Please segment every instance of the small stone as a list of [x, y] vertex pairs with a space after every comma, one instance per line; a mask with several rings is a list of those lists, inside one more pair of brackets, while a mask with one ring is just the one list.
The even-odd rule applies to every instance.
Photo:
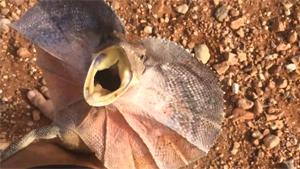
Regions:
[[282, 129], [284, 126], [284, 124], [282, 120], [275, 120], [277, 121], [273, 121], [270, 126], [271, 129], [273, 130]]
[[230, 27], [231, 29], [236, 30], [245, 25], [245, 21], [246, 21], [245, 17], [240, 17], [242, 18], [239, 18], [231, 22]]
[[11, 11], [7, 8], [3, 8], [2, 10], [1, 8], [1, 14], [5, 16]]
[[238, 121], [241, 121], [250, 120], [254, 119], [254, 115], [253, 113], [240, 108], [235, 108], [232, 112], [232, 118], [233, 118]]
[[254, 139], [252, 143], [256, 146], [258, 146], [260, 143], [259, 139]]
[[278, 82], [278, 87], [281, 89], [283, 89], [287, 87], [288, 85], [288, 81], [285, 79], [280, 79]]
[[206, 64], [210, 58], [210, 54], [209, 49], [206, 44], [199, 44], [201, 45], [197, 45], [194, 50], [195, 50], [195, 57], [204, 64]]
[[280, 141], [280, 138], [279, 137], [275, 135], [270, 134], [264, 138], [263, 142], [265, 146], [269, 149], [271, 149], [279, 145]]
[[31, 56], [31, 53], [27, 50], [29, 49], [25, 48], [22, 47], [17, 50], [17, 55], [22, 58], [29, 57]]
[[11, 143], [11, 142], [5, 139], [1, 139], [0, 142], [0, 151], [2, 151], [6, 149]]
[[144, 28], [144, 32], [147, 34], [151, 34], [153, 29], [151, 26], [145, 26]]
[[181, 5], [176, 7], [176, 11], [181, 14], [186, 14], [189, 9], [189, 6], [187, 4], [183, 4]]
[[281, 32], [285, 31], [286, 27], [287, 27], [286, 22], [282, 21], [278, 18], [276, 19], [275, 20], [272, 26], [272, 30], [276, 32]]
[[290, 9], [293, 5], [291, 2], [287, 1], [283, 1], [282, 4], [285, 10], [286, 9]]
[[215, 15], [216, 19], [220, 22], [223, 22], [228, 16], [229, 10], [230, 10], [228, 6], [224, 5], [222, 5], [216, 10]]
[[239, 28], [237, 32], [236, 30], [237, 35], [242, 38], [245, 37], [245, 34], [243, 29], [241, 27], [240, 30]]
[[296, 31], [292, 31], [289, 36], [288, 38], [288, 42], [291, 43], [295, 43], [297, 41], [298, 35]]
[[237, 102], [238, 106], [238, 107], [243, 108], [241, 109], [247, 110], [253, 107], [254, 105], [255, 104], [251, 101], [245, 98], [241, 98], [243, 99], [239, 99], [238, 104]]
[[219, 5], [220, 1], [221, 0], [213, 0], [214, 5], [217, 6]]
[[262, 133], [258, 130], [255, 130], [251, 135], [253, 138], [258, 139], [262, 139], [264, 137]]
[[30, 127], [32, 127], [34, 125], [33, 121], [29, 121], [28, 123], [27, 121], [27, 125]]
[[231, 9], [229, 13], [232, 17], [236, 17], [240, 15], [240, 14], [239, 10], [232, 8], [234, 9]]
[[8, 19], [4, 18], [2, 19], [0, 19], [0, 32], [3, 31], [1, 32], [5, 32], [5, 33], [9, 31], [9, 24], [12, 22]]
[[291, 45], [289, 44], [281, 43], [276, 47], [276, 51], [278, 52], [281, 51], [285, 51], [291, 48]]
[[295, 64], [291, 63], [286, 65], [285, 66], [286, 70], [287, 68], [288, 73], [295, 71], [297, 68]]
[[2, 91], [4, 90], [0, 89], [0, 95], [4, 92]]
[[14, 4], [18, 6], [22, 5], [24, 2], [24, 0], [14, 0]]
[[236, 155], [238, 152], [239, 146], [240, 148], [240, 143], [236, 142], [234, 142], [231, 152], [232, 155]]
[[238, 52], [237, 56], [238, 56], [239, 61], [242, 62], [247, 60], [247, 54], [243, 52]]
[[114, 0], [112, 3], [112, 7], [115, 11], [116, 10], [120, 9], [120, 3], [116, 0]]
[[35, 121], [39, 121], [40, 119], [40, 113], [41, 115], [40, 111], [36, 110], [33, 110], [32, 113], [32, 119]]
[[225, 73], [229, 68], [229, 64], [228, 66], [227, 62], [223, 62], [218, 64], [213, 65], [213, 67], [217, 72], [220, 76], [221, 75]]
[[238, 59], [236, 54], [229, 52], [225, 54], [225, 56], [227, 60], [228, 65], [234, 65], [238, 63]]
[[263, 113], [263, 103], [258, 99], [257, 99], [254, 104], [255, 107], [254, 108], [255, 113], [259, 114]]
[[232, 86], [232, 91], [234, 94], [238, 94], [239, 92], [239, 88], [240, 88], [239, 84], [235, 83], [233, 83]]

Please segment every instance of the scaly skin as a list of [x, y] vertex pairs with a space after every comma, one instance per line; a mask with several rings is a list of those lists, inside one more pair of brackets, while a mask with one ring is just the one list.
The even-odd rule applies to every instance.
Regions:
[[[111, 169], [120, 168], [154, 168], [171, 169], [183, 167], [204, 156], [213, 145], [221, 130], [221, 125], [224, 118], [223, 107], [223, 93], [213, 72], [207, 67], [200, 63], [181, 47], [171, 41], [153, 38], [147, 38], [138, 42], [139, 45], [134, 45], [124, 39], [119, 39], [112, 31], [122, 33], [123, 29], [119, 21], [112, 11], [101, 1], [70, 1], [56, 0], [50, 2], [43, 0], [32, 9], [19, 21], [13, 27], [39, 47], [38, 54], [38, 63], [42, 70], [48, 86], [54, 109], [51, 116], [54, 123], [62, 131], [71, 131], [80, 137], [89, 149], [103, 162], [104, 166]], [[119, 95], [117, 99], [108, 104], [101, 107], [95, 107], [87, 104], [83, 95], [83, 88], [87, 72], [98, 68], [93, 63], [93, 55], [111, 45], [122, 47], [130, 64], [130, 68], [134, 82]], [[75, 146], [79, 143], [60, 134], [64, 142]], [[93, 78], [89, 77], [91, 83]], [[112, 90], [110, 94], [114, 94]]]

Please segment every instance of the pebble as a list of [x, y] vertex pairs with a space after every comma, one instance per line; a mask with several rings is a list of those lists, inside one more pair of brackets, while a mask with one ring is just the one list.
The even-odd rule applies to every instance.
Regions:
[[231, 9], [229, 13], [232, 17], [236, 17], [240, 15], [240, 14], [239, 10], [232, 8], [234, 9]]
[[235, 108], [232, 112], [232, 118], [233, 118], [238, 121], [241, 121], [250, 120], [254, 119], [254, 115], [253, 113], [240, 108]]
[[255, 113], [259, 114], [263, 113], [263, 104], [258, 98], [254, 103], [254, 109]]
[[296, 31], [292, 31], [289, 36], [288, 38], [288, 42], [290, 43], [294, 43], [297, 42], [298, 37], [298, 33]]
[[6, 149], [11, 143], [11, 142], [5, 139], [1, 139], [0, 142], [0, 151], [2, 151]]
[[120, 3], [118, 1], [114, 0], [112, 3], [112, 7], [115, 11], [116, 10], [120, 9]]
[[266, 136], [263, 140], [264, 145], [269, 149], [273, 149], [274, 147], [278, 146], [280, 142], [280, 138], [278, 136], [271, 134], [270, 134]]
[[273, 130], [282, 129], [284, 126], [284, 124], [282, 120], [275, 120], [277, 121], [273, 121], [270, 126], [271, 129]]
[[213, 65], [213, 67], [217, 72], [220, 76], [221, 75], [225, 73], [229, 68], [229, 64], [228, 66], [227, 62], [223, 62], [218, 64]]
[[278, 52], [281, 51], [285, 51], [291, 48], [291, 45], [289, 44], [281, 43], [276, 47], [276, 51]]
[[30, 127], [34, 125], [33, 121], [29, 121], [28, 123], [27, 121], [27, 125]]
[[240, 148], [240, 143], [236, 142], [234, 142], [231, 152], [232, 155], [236, 155], [238, 152], [239, 146]]
[[9, 19], [5, 18], [1, 19], [0, 20], [0, 31], [7, 32], [9, 31], [9, 26], [8, 26], [11, 22]]
[[256, 139], [262, 139], [264, 137], [262, 133], [258, 130], [254, 130], [256, 131], [252, 132], [251, 136]]
[[227, 59], [227, 61], [228, 65], [234, 65], [238, 63], [238, 59], [236, 54], [229, 52], [225, 54], [225, 56]]
[[289, 73], [295, 71], [297, 68], [295, 64], [291, 63], [286, 65], [285, 66], [285, 67]]
[[238, 106], [239, 107], [245, 110], [247, 110], [253, 107], [254, 105], [255, 104], [251, 101], [245, 98], [241, 98], [243, 99], [239, 99], [237, 104]]
[[232, 21], [230, 25], [230, 27], [231, 29], [236, 30], [245, 25], [245, 21], [246, 21], [245, 17], [241, 17], [237, 19]]
[[286, 27], [287, 27], [286, 22], [282, 21], [278, 18], [276, 19], [275, 20], [272, 26], [272, 30], [276, 32], [281, 32], [285, 31]]
[[247, 54], [244, 52], [238, 52], [237, 55], [240, 62], [246, 61], [247, 59]]
[[232, 86], [232, 91], [234, 94], [238, 94], [239, 92], [240, 85], [236, 83], [233, 83]]
[[145, 26], [144, 28], [144, 32], [147, 34], [151, 34], [153, 30], [154, 29], [150, 26]]
[[201, 45], [197, 45], [194, 50], [195, 50], [195, 57], [204, 64], [206, 64], [210, 58], [210, 54], [209, 49], [206, 44], [199, 44]]
[[2, 10], [1, 8], [1, 14], [5, 16], [11, 11], [7, 8], [3, 8]]
[[216, 19], [220, 22], [223, 22], [228, 16], [229, 10], [230, 10], [228, 6], [224, 5], [222, 5], [216, 10], [215, 15]]
[[236, 31], [236, 32], [238, 36], [242, 38], [245, 37], [245, 34], [243, 29], [241, 28]]
[[14, 4], [18, 6], [22, 5], [24, 2], [24, 0], [14, 0]]
[[40, 116], [41, 112], [40, 114], [40, 111], [36, 110], [33, 110], [32, 113], [32, 119], [35, 121], [39, 121], [41, 117]]
[[181, 14], [186, 14], [189, 9], [189, 6], [187, 4], [183, 4], [181, 5], [176, 7], [176, 11]]
[[22, 47], [17, 50], [17, 55], [22, 58], [29, 57], [31, 56], [31, 53], [27, 50], [29, 49], [25, 48]]

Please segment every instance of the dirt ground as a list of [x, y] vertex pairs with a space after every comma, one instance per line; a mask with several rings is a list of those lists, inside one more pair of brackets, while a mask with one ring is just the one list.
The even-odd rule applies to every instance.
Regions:
[[[209, 59], [207, 64], [218, 74], [224, 92], [226, 118], [221, 135], [216, 144], [210, 151], [208, 155], [195, 163], [192, 167], [201, 168], [300, 168], [300, 35], [300, 2], [296, 0], [285, 1], [281, 0], [192, 0], [143, 0], [132, 1], [126, 0], [109, 0], [110, 4], [123, 21], [129, 37], [134, 38], [149, 36], [156, 36], [175, 41], [179, 43], [202, 60], [204, 55]], [[28, 101], [25, 96], [28, 90], [41, 87], [45, 85], [42, 74], [36, 64], [35, 50], [33, 45], [7, 26], [8, 23], [16, 20], [36, 2], [32, 0], [0, 0], [0, 37], [0, 118], [1, 122], [0, 131], [0, 149], [4, 148], [11, 142], [15, 141], [33, 129], [49, 123]], [[203, 52], [203, 46], [208, 46], [210, 56], [205, 52], [198, 56], [199, 52]]]

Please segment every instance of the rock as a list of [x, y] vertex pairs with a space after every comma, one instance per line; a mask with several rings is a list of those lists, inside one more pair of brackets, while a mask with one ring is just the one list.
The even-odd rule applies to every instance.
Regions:
[[213, 67], [217, 72], [220, 76], [221, 75], [225, 73], [229, 68], [229, 64], [228, 66], [227, 62], [223, 62], [218, 64], [213, 65]]
[[206, 64], [210, 58], [210, 54], [209, 49], [206, 44], [199, 44], [201, 45], [197, 45], [194, 50], [195, 50], [195, 57], [204, 64]]
[[245, 25], [246, 18], [245, 17], [241, 17], [237, 19], [236, 19], [231, 22], [230, 27], [231, 29], [236, 30]]
[[22, 5], [24, 2], [24, 0], [13, 0], [14, 4], [18, 6]]
[[230, 10], [228, 6], [224, 5], [222, 5], [216, 10], [215, 15], [216, 19], [220, 22], [223, 22], [228, 16], [229, 10]]
[[254, 119], [254, 115], [253, 113], [240, 108], [235, 108], [232, 112], [232, 118], [233, 118], [237, 121], [241, 121], [250, 120]]
[[234, 142], [231, 152], [232, 155], [236, 155], [240, 146], [240, 143], [236, 142]]
[[285, 66], [285, 67], [288, 73], [295, 71], [297, 68], [295, 64], [291, 63], [286, 65]]
[[144, 29], [144, 33], [149, 34], [151, 34], [153, 29], [151, 26], [145, 26]]
[[241, 109], [247, 110], [253, 107], [254, 105], [255, 104], [251, 101], [245, 98], [241, 98], [243, 99], [239, 99], [237, 105], [238, 103], [238, 107], [243, 108]]
[[255, 113], [259, 114], [263, 113], [263, 103], [258, 99], [257, 99], [254, 104], [255, 107], [254, 108]]
[[3, 8], [2, 10], [1, 8], [1, 14], [5, 16], [11, 11], [7, 8]]
[[114, 0], [112, 3], [112, 7], [115, 11], [116, 10], [120, 9], [120, 3], [116, 0]]
[[227, 60], [227, 64], [232, 66], [233, 65], [237, 64], [238, 63], [238, 59], [236, 54], [229, 52], [225, 54], [225, 56]]
[[278, 136], [271, 134], [270, 134], [266, 136], [263, 140], [264, 145], [269, 149], [272, 149], [280, 144], [280, 138]]
[[187, 4], [183, 4], [181, 5], [176, 7], [176, 11], [181, 14], [186, 14], [189, 9], [189, 6]]
[[242, 38], [245, 37], [245, 34], [243, 29], [241, 27], [237, 32], [236, 30], [237, 35]]
[[247, 59], [247, 54], [243, 52], [238, 52], [237, 55], [240, 62], [246, 61]]
[[285, 51], [291, 48], [291, 45], [289, 44], [281, 43], [276, 47], [276, 51], [278, 52], [281, 51]]
[[29, 57], [31, 56], [31, 53], [27, 50], [29, 49], [25, 48], [22, 47], [17, 50], [17, 55], [22, 58]]
[[283, 89], [287, 87], [288, 85], [288, 81], [285, 79], [279, 79], [277, 82], [278, 87], [281, 89]]
[[284, 126], [284, 124], [282, 120], [275, 120], [277, 121], [273, 121], [270, 126], [271, 129], [273, 130], [282, 129]]
[[240, 14], [239, 10], [232, 8], [234, 9], [231, 9], [229, 13], [232, 17], [236, 17], [240, 15]]
[[252, 132], [251, 136], [256, 139], [262, 139], [264, 137], [262, 133], [258, 130], [254, 130], [256, 131]]
[[221, 0], [213, 0], [214, 5], [217, 6], [219, 5], [220, 1]]
[[276, 32], [281, 32], [285, 31], [285, 30], [287, 26], [286, 22], [285, 22], [281, 20], [279, 19], [281, 18], [276, 18], [272, 26], [272, 30]]
[[27, 125], [30, 127], [32, 127], [34, 125], [33, 121], [29, 121], [28, 123], [27, 121]]
[[297, 42], [298, 36], [297, 32], [296, 31], [292, 31], [289, 35], [288, 40], [289, 43], [293, 43]]
[[5, 139], [0, 139], [0, 151], [2, 151], [6, 149], [11, 143], [11, 142]]
[[239, 84], [235, 83], [233, 83], [232, 86], [232, 91], [234, 94], [238, 94], [239, 92], [239, 88], [240, 88]]
[[2, 18], [1, 20], [0, 18], [0, 32], [3, 31], [1, 32], [7, 33], [9, 30], [9, 24], [12, 22], [10, 20], [6, 18]]
[[35, 121], [39, 121], [40, 119], [40, 113], [41, 115], [40, 111], [36, 110], [33, 110], [32, 113], [32, 119]]

